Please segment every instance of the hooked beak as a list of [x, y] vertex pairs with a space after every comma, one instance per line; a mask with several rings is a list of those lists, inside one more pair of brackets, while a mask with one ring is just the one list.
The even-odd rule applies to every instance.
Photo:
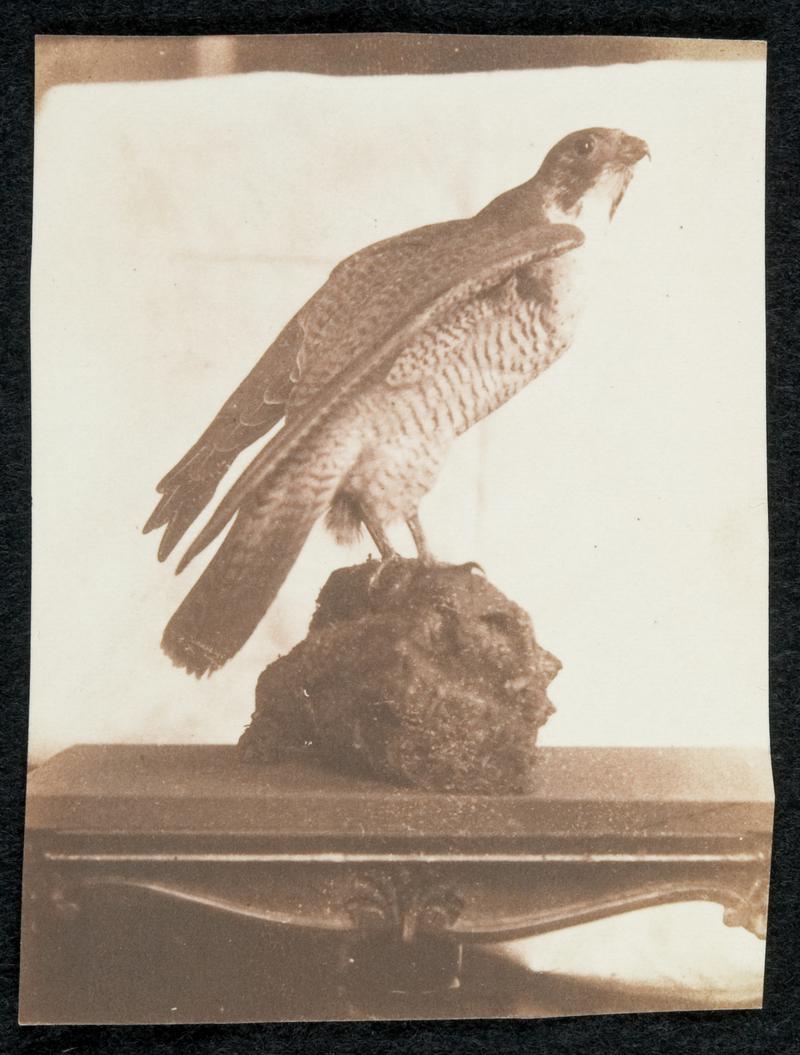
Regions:
[[633, 136], [625, 135], [621, 144], [619, 155], [621, 160], [628, 165], [634, 165], [646, 156], [649, 160], [651, 157], [648, 145], [644, 140]]

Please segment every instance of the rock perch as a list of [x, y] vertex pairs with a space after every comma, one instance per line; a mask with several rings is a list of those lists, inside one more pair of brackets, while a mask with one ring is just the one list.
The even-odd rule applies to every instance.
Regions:
[[333, 572], [320, 594], [306, 639], [265, 669], [256, 685], [256, 710], [239, 743], [247, 759], [273, 762], [289, 751], [306, 751], [341, 769], [364, 772], [393, 783], [427, 790], [484, 793], [524, 792], [529, 789], [539, 728], [554, 710], [545, 692], [561, 666], [559, 660], [536, 643], [529, 615], [468, 566], [432, 565], [416, 560], [395, 559], [381, 566], [372, 561]]

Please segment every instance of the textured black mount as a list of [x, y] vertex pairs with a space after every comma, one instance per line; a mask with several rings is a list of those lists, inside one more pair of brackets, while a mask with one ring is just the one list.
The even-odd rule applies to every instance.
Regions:
[[767, 286], [771, 563], [771, 718], [777, 803], [764, 1011], [726, 1014], [632, 1015], [539, 1023], [534, 1030], [523, 1023], [460, 1023], [422, 1028], [418, 1023], [344, 1024], [300, 1028], [247, 1026], [180, 1028], [181, 1039], [198, 1052], [262, 1050], [267, 1035], [271, 1054], [320, 1051], [439, 1052], [490, 1047], [494, 1052], [578, 1053], [603, 1047], [644, 1055], [653, 1051], [790, 1053], [794, 1049], [800, 1016], [799, 919], [800, 871], [794, 865], [800, 837], [796, 765], [798, 739], [796, 687], [800, 680], [800, 655], [796, 648], [800, 558], [798, 470], [800, 461], [800, 353], [794, 336], [800, 331], [800, 288], [795, 272], [800, 253], [800, 229], [788, 219], [797, 214], [796, 156], [800, 153], [800, 59], [797, 4], [788, 0], [732, 0], [728, 3], [624, 0], [589, 7], [583, 2], [413, 2], [373, 5], [321, 1], [266, 5], [254, 0], [235, 5], [207, 0], [187, 0], [178, 7], [164, 0], [73, 3], [34, 1], [7, 5], [0, 45], [0, 75], [4, 89], [0, 226], [3, 330], [7, 338], [3, 369], [0, 550], [3, 560], [2, 682], [4, 695], [4, 734], [0, 748], [0, 883], [4, 904], [0, 934], [0, 1049], [46, 1054], [76, 1045], [82, 1051], [160, 1055], [173, 1051], [177, 1036], [174, 1028], [19, 1029], [15, 1020], [27, 719], [30, 520], [30, 407], [28, 395], [28, 285], [31, 211], [34, 33], [127, 34], [366, 31], [613, 34], [766, 39], [769, 44], [768, 122]]
[[367, 772], [390, 783], [431, 790], [485, 793], [523, 792], [530, 788], [538, 731], [553, 710], [546, 690], [562, 664], [537, 643], [529, 615], [477, 572], [474, 565], [431, 564], [414, 559], [395, 558], [383, 563], [372, 561], [334, 571], [321, 591], [307, 635], [291, 652], [271, 663], [260, 676], [256, 689], [256, 710], [239, 743], [244, 756], [267, 764], [281, 757], [287, 748], [298, 748], [344, 771]]

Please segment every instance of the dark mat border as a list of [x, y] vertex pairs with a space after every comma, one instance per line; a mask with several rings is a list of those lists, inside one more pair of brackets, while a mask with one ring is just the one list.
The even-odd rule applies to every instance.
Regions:
[[[4, 705], [0, 757], [0, 888], [4, 910], [0, 919], [0, 1050], [31, 1053], [80, 1052], [237, 1052], [407, 1052], [579, 1053], [594, 1051], [716, 1053], [767, 1052], [771, 1055], [793, 1051], [800, 1028], [798, 869], [793, 861], [800, 839], [795, 762], [799, 674], [797, 640], [800, 545], [797, 527], [800, 493], [797, 488], [799, 375], [798, 262], [800, 258], [796, 165], [800, 119], [800, 44], [796, 4], [732, 1], [642, 3], [632, 0], [590, 5], [578, 0], [497, 0], [428, 3], [422, 0], [365, 3], [360, 0], [297, 0], [291, 3], [185, 0], [181, 2], [23, 2], [11, 0], [4, 7], [0, 51], [2, 160], [0, 230], [2, 378], [0, 556], [4, 570], [0, 652]], [[763, 1012], [677, 1013], [526, 1021], [126, 1027], [21, 1027], [16, 1026], [20, 875], [27, 717], [30, 557], [30, 426], [28, 332], [33, 95], [33, 38], [36, 33], [109, 34], [294, 33], [371, 32], [648, 35], [768, 40], [769, 48], [767, 264], [769, 481], [771, 542], [771, 714], [777, 809], [765, 1000]]]

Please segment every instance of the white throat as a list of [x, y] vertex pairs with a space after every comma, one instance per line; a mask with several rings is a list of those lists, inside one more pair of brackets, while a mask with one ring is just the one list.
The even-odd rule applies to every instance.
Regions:
[[545, 214], [549, 222], [574, 224], [584, 233], [587, 243], [594, 243], [605, 235], [608, 231], [615, 207], [625, 190], [630, 179], [630, 174], [624, 170], [606, 170], [590, 190], [582, 196], [571, 209], [565, 210], [561, 208], [553, 201], [545, 205]]

